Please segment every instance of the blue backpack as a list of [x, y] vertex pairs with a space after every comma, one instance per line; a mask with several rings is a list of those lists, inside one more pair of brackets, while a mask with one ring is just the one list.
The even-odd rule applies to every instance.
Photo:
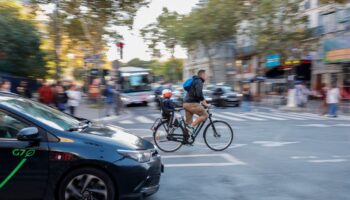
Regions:
[[191, 79], [187, 79], [183, 84], [183, 87], [185, 91], [189, 92], [192, 86], [193, 80], [193, 78], [189, 78]]

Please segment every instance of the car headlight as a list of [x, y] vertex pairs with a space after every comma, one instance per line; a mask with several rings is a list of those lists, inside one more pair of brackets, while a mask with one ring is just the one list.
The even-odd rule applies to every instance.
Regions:
[[240, 94], [237, 94], [237, 97], [242, 97], [244, 95]]
[[128, 157], [132, 159], [141, 163], [149, 162], [150, 161], [152, 156], [152, 152], [149, 150], [117, 150], [117, 152], [126, 157]]
[[131, 100], [127, 97], [121, 97], [121, 100], [124, 102], [129, 102]]
[[227, 96], [225, 95], [221, 95], [220, 98], [227, 98]]

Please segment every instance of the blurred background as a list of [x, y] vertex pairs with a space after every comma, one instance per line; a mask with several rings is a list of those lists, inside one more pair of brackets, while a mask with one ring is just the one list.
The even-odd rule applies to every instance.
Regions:
[[[268, 1], [240, 0], [201, 0], [179, 1], [144, 0], [126, 1], [103, 0], [99, 1], [38, 0], [8, 1], [0, 0], [0, 76], [2, 84], [8, 80], [10, 92], [22, 93], [21, 81], [32, 98], [41, 98], [37, 91], [45, 82], [52, 87], [54, 96], [56, 86], [61, 84], [66, 91], [73, 85], [77, 86], [83, 97], [82, 102], [86, 102], [87, 108], [105, 108], [106, 99], [111, 98], [116, 111], [132, 104], [155, 105], [163, 89], [171, 89], [174, 93], [173, 99], [181, 106], [184, 93], [182, 86], [183, 81], [196, 74], [199, 69], [206, 69], [209, 77], [206, 83], [205, 93], [207, 100], [220, 107], [240, 106], [243, 88], [247, 88], [251, 93], [251, 100], [254, 105], [260, 105], [289, 110], [307, 109], [311, 112], [322, 113], [322, 104], [326, 104], [326, 92], [334, 86], [340, 90], [339, 113], [349, 113], [350, 86], [350, 9], [348, 1], [306, 0], [288, 1], [284, 0]], [[108, 85], [112, 86], [112, 95], [107, 92]], [[50, 103], [55, 104], [55, 96]]]

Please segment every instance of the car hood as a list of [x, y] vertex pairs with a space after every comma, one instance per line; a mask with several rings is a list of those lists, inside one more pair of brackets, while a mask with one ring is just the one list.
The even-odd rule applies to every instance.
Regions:
[[119, 127], [111, 125], [93, 124], [92, 126], [88, 128], [81, 132], [80, 133], [96, 142], [97, 141], [101, 144], [107, 144], [117, 146], [120, 148], [124, 149], [133, 150], [140, 150], [153, 149], [154, 145], [151, 143], [139, 137], [127, 132], [127, 131]]

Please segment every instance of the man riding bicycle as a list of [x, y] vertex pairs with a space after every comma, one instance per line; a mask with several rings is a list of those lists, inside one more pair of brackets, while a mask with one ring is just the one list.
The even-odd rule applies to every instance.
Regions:
[[[192, 80], [192, 84], [186, 95], [184, 102], [183, 107], [186, 111], [186, 117], [187, 131], [185, 131], [184, 136], [185, 141], [188, 141], [189, 137], [189, 132], [192, 133], [194, 132], [196, 126], [201, 123], [205, 121], [208, 117], [208, 113], [207, 112], [203, 106], [208, 107], [209, 107], [209, 105], [205, 100], [204, 96], [203, 95], [203, 85], [206, 79], [206, 71], [204, 70], [199, 70], [197, 74], [197, 76], [193, 76]], [[194, 122], [193, 119], [193, 115], [195, 114], [199, 116]]]

